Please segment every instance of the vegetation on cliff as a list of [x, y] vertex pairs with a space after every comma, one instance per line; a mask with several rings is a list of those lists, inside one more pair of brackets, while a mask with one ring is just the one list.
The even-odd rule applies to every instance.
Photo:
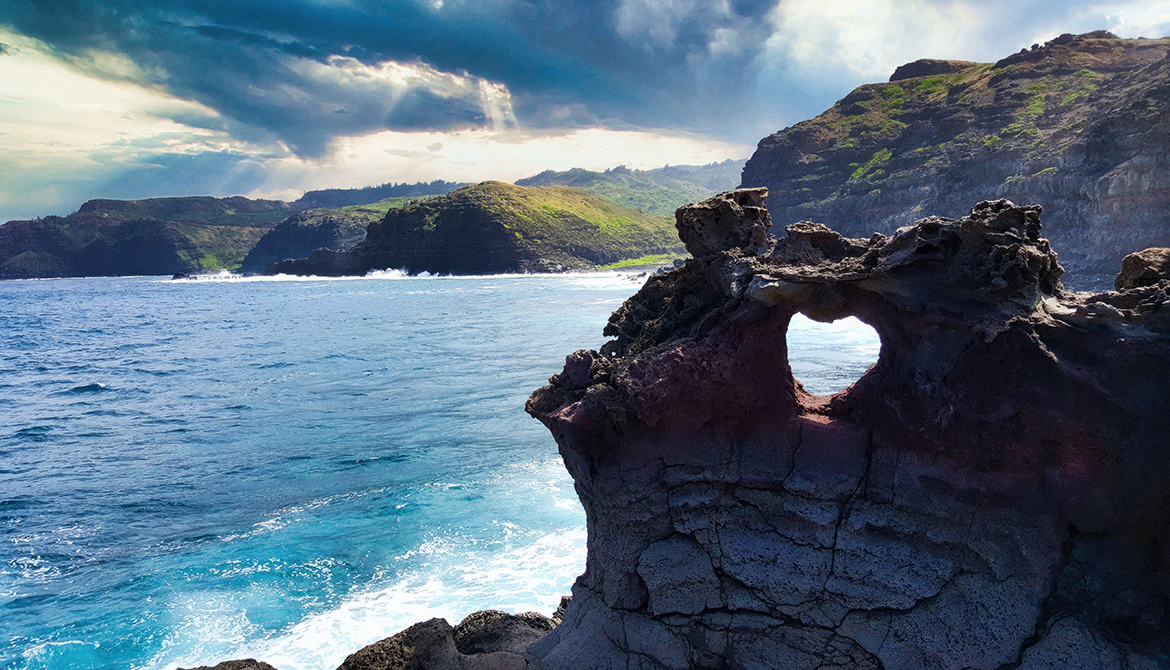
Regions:
[[52, 216], [26, 221], [12, 221], [0, 226], [0, 278], [165, 274], [236, 268], [264, 233], [295, 210], [284, 201], [246, 199], [242, 197], [221, 198], [199, 197], [160, 198], [135, 201], [93, 200], [87, 202], [76, 212], [65, 217]]
[[515, 183], [520, 186], [570, 186], [581, 189], [601, 198], [650, 214], [673, 216], [676, 209], [690, 203], [704, 199], [717, 192], [733, 188], [738, 182], [742, 161], [730, 160], [702, 166], [670, 166], [652, 170], [634, 170], [621, 166], [598, 172], [577, 168], [562, 172], [549, 170]]
[[[266, 233], [248, 253], [239, 268], [242, 273], [263, 273], [272, 263], [284, 260], [304, 258], [316, 250], [347, 251], [364, 240], [368, 224], [383, 220], [390, 208], [401, 207], [420, 198], [408, 197], [392, 197], [377, 202], [331, 209], [321, 208], [299, 212], [291, 216]], [[423, 196], [422, 200], [434, 196]]]
[[303, 260], [277, 263], [269, 271], [303, 274], [363, 274], [373, 269], [403, 268], [413, 272], [472, 274], [581, 270], [648, 255], [681, 256], [683, 249], [670, 218], [649, 215], [602, 199], [575, 188], [561, 186], [525, 187], [499, 182], [484, 182], [436, 198], [415, 201], [388, 211], [384, 221], [370, 225], [366, 240], [347, 253], [319, 252]]
[[431, 182], [420, 182], [412, 184], [402, 183], [387, 183], [370, 187], [350, 189], [329, 189], [309, 191], [291, 205], [299, 209], [320, 208], [343, 208], [396, 199], [406, 199], [445, 194], [468, 184], [436, 180]]
[[1170, 132], [1170, 39], [1119, 39], [1105, 32], [1065, 36], [990, 64], [922, 60], [900, 68], [890, 82], [862, 85], [821, 115], [764, 138], [743, 171], [742, 186], [769, 188], [768, 207], [778, 227], [807, 219], [824, 223], [849, 236], [867, 236], [876, 229], [887, 234], [927, 214], [960, 215], [975, 201], [994, 197], [1044, 205], [1047, 236], [1063, 251], [1061, 262], [1072, 273], [1112, 271], [1125, 253], [1170, 243]]

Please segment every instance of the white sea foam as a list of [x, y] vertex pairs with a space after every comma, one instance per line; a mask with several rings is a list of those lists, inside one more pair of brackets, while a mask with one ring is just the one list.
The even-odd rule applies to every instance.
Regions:
[[412, 275], [401, 269], [373, 270], [363, 276], [351, 276], [331, 277], [312, 275], [291, 275], [287, 274], [265, 275], [241, 275], [224, 270], [213, 274], [188, 275], [180, 279], [159, 279], [156, 283], [182, 285], [192, 283], [252, 283], [275, 282], [338, 282], [371, 280], [453, 280], [457, 281], [478, 280], [511, 280], [520, 279], [536, 281], [566, 279], [577, 285], [599, 288], [610, 286], [639, 286], [645, 279], [645, 273], [622, 271], [601, 271], [558, 273], [514, 273], [483, 275], [435, 275], [425, 272]]
[[585, 534], [582, 528], [543, 535], [533, 542], [496, 554], [468, 551], [439, 542], [423, 549], [436, 559], [429, 569], [401, 576], [387, 585], [355, 596], [335, 610], [308, 618], [283, 635], [255, 647], [255, 655], [287, 670], [304, 670], [335, 667], [350, 653], [416, 622], [440, 616], [454, 624], [473, 611], [489, 608], [515, 612], [528, 611], [552, 612], [583, 568]]
[[178, 665], [187, 667], [214, 663], [223, 659], [252, 657], [264, 660], [284, 670], [326, 670], [338, 666], [348, 654], [414, 623], [441, 616], [454, 624], [473, 611], [490, 608], [514, 612], [533, 611], [551, 614], [583, 568], [586, 536], [584, 528], [571, 528], [508, 542], [501, 550], [456, 538], [434, 537], [399, 558], [423, 563], [419, 568], [394, 575], [349, 596], [335, 609], [308, 617], [285, 631], [260, 639], [241, 602], [231, 603], [212, 595], [191, 597], [173, 608], [180, 620], [175, 622], [161, 651], [146, 667], [160, 669]]

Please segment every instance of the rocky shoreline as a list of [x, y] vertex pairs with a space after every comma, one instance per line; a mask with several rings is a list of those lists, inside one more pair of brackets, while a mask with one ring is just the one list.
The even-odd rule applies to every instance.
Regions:
[[[1096, 294], [1066, 292], [1056, 254], [1040, 234], [1041, 209], [1000, 200], [979, 203], [962, 219], [927, 217], [891, 236], [849, 239], [821, 224], [793, 223], [784, 238], [770, 238], [766, 189], [744, 189], [679, 209], [676, 226], [693, 258], [669, 273], [654, 276], [610, 318], [604, 348], [570, 354], [564, 369], [530, 397], [527, 410], [551, 430], [587, 513], [588, 563], [558, 615], [476, 613], [454, 627], [439, 619], [418, 624], [349, 656], [341, 669], [848, 668], [997, 669], [1170, 668], [1170, 342], [1170, 249], [1149, 250], [1127, 257], [1115, 291]], [[883, 344], [878, 362], [852, 387], [831, 396], [811, 396], [791, 374], [785, 340], [789, 320], [797, 311], [822, 322], [854, 315], [877, 329]], [[217, 670], [267, 669], [256, 661], [240, 661]], [[472, 648], [469, 638], [493, 641]]]

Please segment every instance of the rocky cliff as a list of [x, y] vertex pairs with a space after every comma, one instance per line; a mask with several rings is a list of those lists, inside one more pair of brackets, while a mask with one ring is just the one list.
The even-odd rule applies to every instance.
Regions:
[[413, 273], [483, 274], [594, 269], [605, 264], [652, 255], [680, 254], [682, 250], [668, 219], [649, 215], [617, 205], [568, 186], [522, 187], [500, 182], [484, 182], [436, 198], [415, 201], [387, 212], [384, 220], [370, 225], [365, 240], [347, 252], [321, 250], [304, 259], [272, 264], [268, 272], [322, 276], [361, 275], [373, 269], [405, 269]]
[[[679, 211], [678, 229], [694, 258], [672, 273], [652, 279], [611, 318], [602, 352], [578, 351], [527, 406], [555, 436], [588, 517], [588, 560], [562, 624], [528, 651], [542, 668], [1170, 668], [1170, 399], [1170, 278], [1158, 253], [1139, 258], [1118, 291], [1090, 297], [1063, 291], [1056, 255], [1040, 234], [1040, 207], [982, 202], [961, 219], [926, 218], [896, 235], [849, 239], [820, 224], [794, 223], [780, 240], [763, 236], [771, 224], [761, 190], [732, 192]], [[879, 361], [853, 387], [831, 397], [810, 396], [792, 376], [784, 344], [788, 321], [797, 311], [822, 322], [853, 315], [876, 328], [883, 342]]]
[[245, 273], [262, 273], [273, 263], [289, 259], [307, 258], [314, 250], [347, 251], [365, 239], [367, 226], [383, 217], [385, 212], [348, 212], [340, 210], [317, 209], [294, 214], [266, 233], [247, 254], [239, 269]]
[[235, 268], [266, 231], [294, 211], [286, 202], [231, 197], [223, 199], [199, 196], [149, 199], [137, 201], [91, 200], [67, 217], [51, 216], [29, 221], [10, 221], [0, 226], [0, 279], [19, 278], [83, 276], [160, 275]]
[[1061, 252], [1061, 262], [1070, 272], [1065, 282], [1076, 288], [1106, 288], [1093, 276], [1115, 271], [1123, 255], [1148, 247], [1170, 245], [1170, 39], [1118, 39], [1105, 32], [1066, 36], [989, 64], [928, 60], [899, 67], [889, 83], [868, 84], [856, 89], [823, 114], [763, 139], [743, 170], [742, 187], [768, 187], [771, 213], [779, 231], [792, 222], [816, 220], [847, 236], [864, 236], [875, 230], [888, 234], [928, 213], [959, 215], [972, 203], [991, 197], [1038, 203], [1045, 208], [1046, 235]]

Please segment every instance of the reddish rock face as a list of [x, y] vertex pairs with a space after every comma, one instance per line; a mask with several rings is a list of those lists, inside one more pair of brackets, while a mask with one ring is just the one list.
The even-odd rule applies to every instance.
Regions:
[[[1040, 235], [1040, 209], [999, 201], [979, 203], [964, 219], [926, 218], [888, 238], [848, 239], [819, 224], [795, 223], [785, 238], [760, 240], [756, 232], [769, 219], [759, 190], [727, 193], [678, 211], [678, 227], [694, 258], [669, 274], [654, 277], [611, 317], [604, 348], [569, 355], [564, 370], [530, 398], [527, 409], [553, 432], [588, 515], [588, 560], [562, 624], [528, 649], [529, 660], [547, 668], [665, 667], [670, 668], [1041, 668], [1058, 659], [1067, 668], [1169, 667], [1170, 653], [1170, 276], [1156, 271], [1139, 286], [1094, 296], [1064, 292], [1056, 255]], [[853, 386], [833, 396], [811, 396], [792, 378], [784, 339], [790, 319], [797, 311], [822, 322], [853, 315], [874, 327], [883, 341], [879, 361]]]

